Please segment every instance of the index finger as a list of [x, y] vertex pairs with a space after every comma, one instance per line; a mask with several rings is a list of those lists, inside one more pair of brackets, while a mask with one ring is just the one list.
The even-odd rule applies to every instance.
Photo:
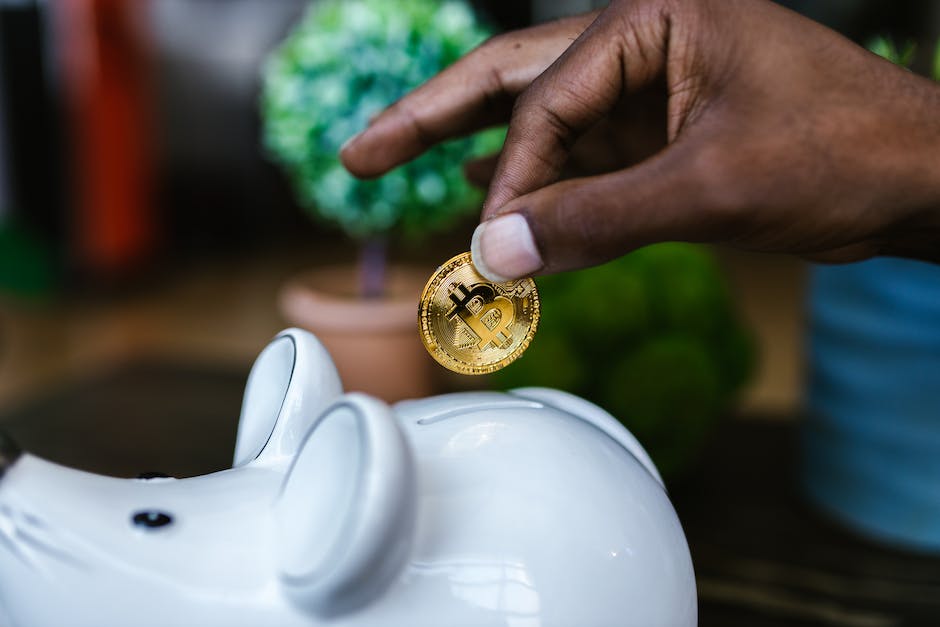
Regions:
[[388, 108], [364, 131], [350, 140], [341, 151], [341, 158], [345, 167], [356, 176], [366, 178], [378, 176], [397, 166], [414, 158], [441, 141], [465, 135], [509, 119], [514, 99], [566, 49], [596, 17], [597, 11], [508, 33], [494, 37]]

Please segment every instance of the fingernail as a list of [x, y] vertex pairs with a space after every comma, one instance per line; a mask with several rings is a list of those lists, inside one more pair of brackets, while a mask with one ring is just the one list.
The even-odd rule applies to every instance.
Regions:
[[360, 131], [347, 139], [340, 147], [338, 152], [342, 153], [348, 147], [353, 143], [360, 137], [361, 137], [364, 131]]
[[471, 256], [474, 266], [481, 275], [491, 281], [500, 283], [529, 276], [541, 269], [544, 265], [526, 218], [519, 213], [510, 213], [482, 223], [474, 231], [471, 242]]

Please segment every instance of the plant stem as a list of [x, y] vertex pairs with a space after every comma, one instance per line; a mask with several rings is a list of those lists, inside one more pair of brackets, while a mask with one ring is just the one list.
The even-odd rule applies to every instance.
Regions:
[[364, 299], [372, 299], [381, 298], [384, 294], [387, 269], [387, 240], [381, 236], [374, 236], [364, 241], [361, 248], [360, 267], [359, 271], [360, 293]]

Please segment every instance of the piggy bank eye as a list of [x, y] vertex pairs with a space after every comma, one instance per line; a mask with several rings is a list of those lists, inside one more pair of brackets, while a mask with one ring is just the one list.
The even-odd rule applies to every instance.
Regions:
[[132, 524], [136, 527], [148, 530], [166, 527], [172, 524], [172, 515], [156, 510], [142, 510], [134, 513], [131, 518]]

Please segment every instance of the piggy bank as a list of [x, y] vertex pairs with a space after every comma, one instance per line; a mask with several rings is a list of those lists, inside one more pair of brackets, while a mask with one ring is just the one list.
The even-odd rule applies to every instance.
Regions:
[[631, 434], [597, 406], [556, 390], [532, 388], [505, 393], [458, 393], [389, 405], [360, 393], [345, 394], [329, 355], [313, 335], [295, 328], [281, 333], [261, 352], [248, 377], [231, 469], [192, 478], [119, 479], [75, 470], [17, 451], [8, 438], [0, 446], [0, 623], [5, 627], [329, 626], [334, 627], [556, 627], [695, 625], [697, 613], [694, 574], [684, 534], [654, 464]]

